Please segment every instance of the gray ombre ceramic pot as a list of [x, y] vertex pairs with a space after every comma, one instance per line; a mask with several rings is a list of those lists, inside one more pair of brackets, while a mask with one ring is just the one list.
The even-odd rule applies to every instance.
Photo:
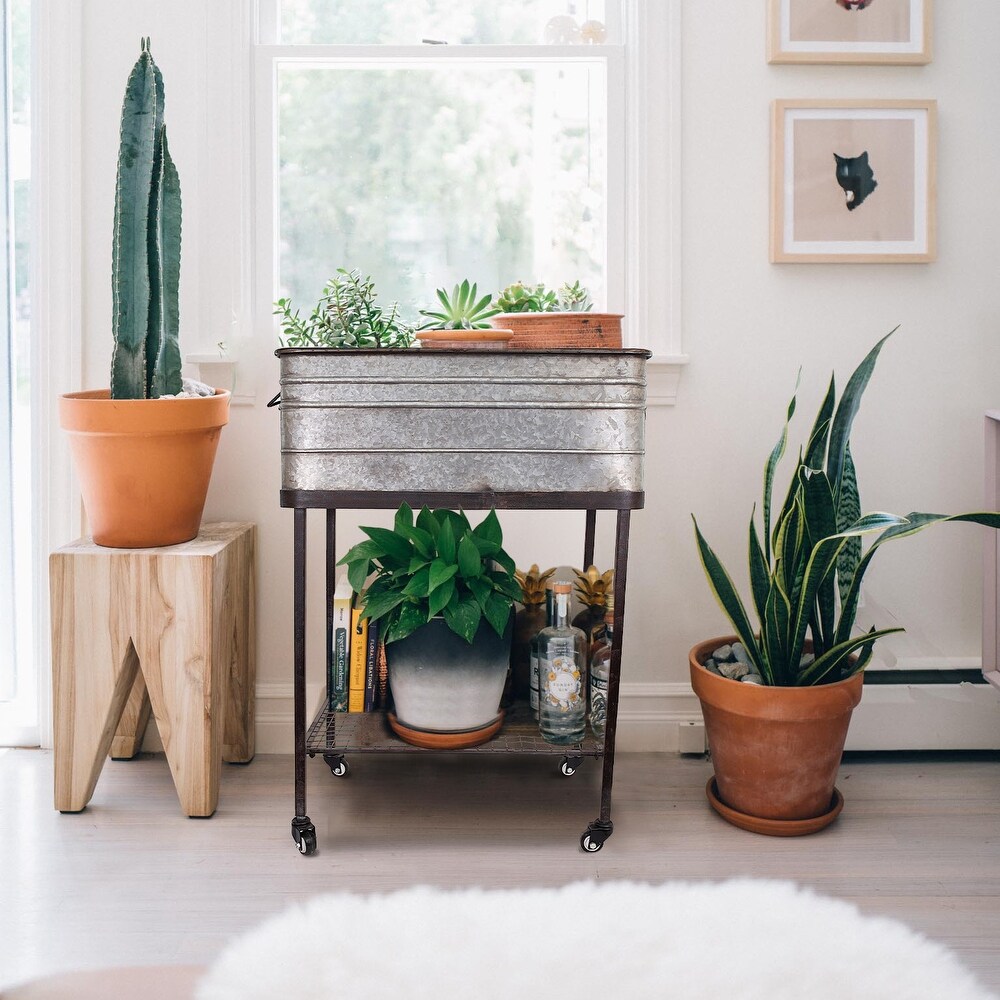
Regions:
[[404, 639], [386, 646], [389, 679], [398, 721], [408, 727], [439, 732], [457, 732], [481, 728], [496, 720], [508, 670], [514, 616], [512, 612], [504, 635], [501, 639], [484, 618], [471, 645], [448, 628], [443, 618], [435, 618]]

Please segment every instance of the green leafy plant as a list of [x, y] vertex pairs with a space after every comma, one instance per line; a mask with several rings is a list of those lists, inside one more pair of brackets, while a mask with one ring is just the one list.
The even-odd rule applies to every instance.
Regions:
[[303, 319], [288, 297], [276, 299], [274, 314], [280, 316], [284, 345], [290, 347], [372, 348], [409, 348], [415, 341], [414, 328], [400, 319], [398, 303], [391, 303], [387, 310], [378, 304], [373, 279], [369, 276], [362, 277], [359, 270], [339, 268], [326, 284], [316, 306], [309, 317]]
[[477, 300], [477, 284], [470, 284], [467, 278], [460, 285], [456, 285], [450, 296], [443, 287], [436, 290], [437, 297], [442, 307], [442, 311], [420, 310], [421, 315], [427, 317], [427, 321], [421, 325], [420, 330], [431, 330], [488, 329], [490, 325], [488, 319], [501, 311], [491, 305], [492, 294], [487, 294]]
[[[483, 617], [501, 638], [506, 628], [514, 600], [521, 599], [521, 589], [515, 577], [515, 564], [502, 547], [502, 530], [494, 510], [474, 529], [463, 512], [422, 508], [415, 518], [412, 509], [405, 503], [396, 512], [393, 529], [362, 527], [368, 539], [353, 547], [337, 564], [348, 566], [348, 576], [353, 589], [362, 594], [363, 616], [373, 621], [381, 620], [385, 644], [404, 638], [440, 614], [452, 631], [471, 644]], [[366, 588], [366, 582], [373, 571], [376, 575]]]
[[151, 55], [148, 37], [141, 42], [141, 53], [128, 78], [122, 109], [116, 186], [112, 264], [114, 347], [111, 368], [111, 398], [136, 399], [174, 395], [182, 392], [181, 357], [178, 344], [181, 229], [181, 193], [178, 173], [169, 153], [164, 115], [164, 87], [162, 75]]
[[[749, 574], [757, 627], [753, 626], [733, 581], [695, 523], [696, 544], [710, 584], [765, 685], [804, 686], [839, 681], [865, 668], [878, 638], [902, 629], [892, 628], [853, 634], [863, 578], [876, 552], [887, 542], [912, 535], [929, 525], [945, 521], [965, 521], [1000, 529], [1000, 512], [976, 512], [953, 515], [912, 512], [904, 517], [880, 512], [862, 514], [850, 439], [853, 423], [880, 351], [893, 331], [875, 345], [850, 378], [838, 403], [833, 376], [804, 449], [800, 449], [794, 473], [772, 531], [772, 488], [776, 469], [786, 450], [789, 424], [797, 407], [795, 393], [787, 409], [785, 425], [765, 464], [761, 536], [752, 513], [749, 528]], [[804, 656], [806, 636], [812, 639], [813, 659]], [[876, 535], [865, 552], [862, 537]]]
[[499, 311], [505, 313], [579, 311], [589, 311], [593, 308], [590, 292], [577, 281], [573, 285], [563, 284], [558, 292], [549, 289], [542, 283], [527, 285], [519, 281], [507, 286], [498, 296], [495, 303]]

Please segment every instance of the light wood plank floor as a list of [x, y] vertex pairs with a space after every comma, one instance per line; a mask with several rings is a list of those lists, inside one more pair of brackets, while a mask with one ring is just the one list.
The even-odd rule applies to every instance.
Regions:
[[250, 766], [224, 766], [219, 810], [209, 821], [182, 817], [163, 756], [107, 764], [90, 808], [78, 815], [60, 815], [52, 809], [52, 754], [36, 750], [0, 751], [0, 986], [55, 971], [112, 965], [209, 962], [231, 937], [288, 904], [331, 889], [388, 890], [416, 883], [456, 886], [554, 885], [580, 879], [716, 879], [736, 875], [790, 879], [856, 903], [867, 913], [893, 916], [953, 947], [985, 984], [1000, 991], [1000, 758], [853, 758], [845, 762], [838, 782], [848, 804], [835, 826], [815, 837], [787, 840], [755, 836], [728, 826], [710, 811], [702, 792], [712, 765], [702, 759], [650, 754], [621, 755], [616, 774], [614, 835], [600, 854], [584, 855], [577, 838], [597, 812], [600, 775], [591, 761], [571, 779], [557, 776], [553, 761], [536, 758], [354, 757], [352, 777], [335, 780], [320, 760], [309, 762], [310, 814], [318, 829], [320, 853], [310, 859], [297, 855], [290, 837], [292, 758], [259, 756]]

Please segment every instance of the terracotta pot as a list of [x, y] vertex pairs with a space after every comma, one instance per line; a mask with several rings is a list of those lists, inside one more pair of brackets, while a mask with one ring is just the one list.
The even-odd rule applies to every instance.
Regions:
[[852, 712], [862, 697], [863, 673], [836, 683], [806, 687], [777, 687], [747, 684], [718, 676], [701, 665], [715, 648], [738, 641], [736, 636], [712, 639], [695, 646], [689, 653], [691, 683], [701, 702], [720, 800], [732, 809], [746, 815], [771, 820], [803, 820], [830, 814], [834, 797], [834, 787]]
[[523, 312], [495, 315], [490, 321], [494, 327], [513, 330], [513, 336], [508, 345], [511, 349], [575, 349], [604, 348], [618, 350], [622, 349], [621, 314], [585, 312], [555, 312], [551, 313]]
[[418, 331], [416, 335], [423, 349], [474, 350], [498, 350], [507, 349], [514, 335], [510, 329], [493, 329], [428, 330]]
[[221, 429], [228, 421], [230, 392], [218, 389], [214, 397], [170, 399], [111, 400], [107, 389], [66, 394], [59, 398], [60, 425], [69, 433], [72, 454], [95, 544], [112, 547], [134, 548], [170, 545], [190, 540], [198, 533]]

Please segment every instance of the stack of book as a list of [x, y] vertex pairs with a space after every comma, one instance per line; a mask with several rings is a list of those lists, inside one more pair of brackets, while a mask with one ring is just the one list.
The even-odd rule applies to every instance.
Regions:
[[346, 576], [341, 576], [337, 581], [332, 601], [331, 634], [328, 639], [327, 692], [328, 710], [340, 712], [369, 712], [378, 707], [380, 688], [384, 691], [384, 684], [380, 686], [379, 624], [361, 618], [362, 611], [358, 597], [351, 588]]

